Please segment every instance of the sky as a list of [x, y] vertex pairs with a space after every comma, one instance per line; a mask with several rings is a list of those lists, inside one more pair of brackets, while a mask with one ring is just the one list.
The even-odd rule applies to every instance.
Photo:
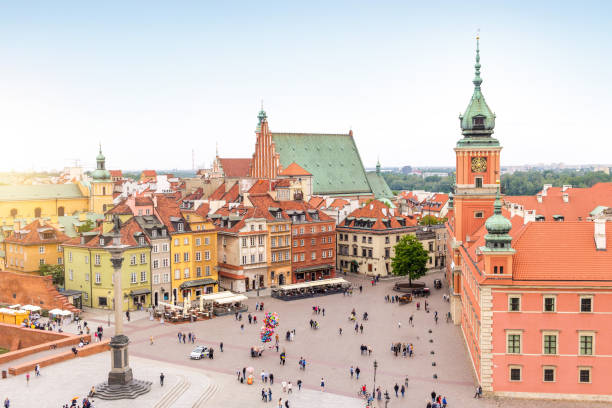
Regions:
[[371, 167], [379, 157], [382, 166], [454, 166], [454, 145], [461, 136], [458, 115], [466, 109], [473, 90], [475, 35], [480, 30], [483, 95], [497, 116], [495, 134], [503, 146], [502, 165], [561, 162], [573, 164], [611, 163], [612, 131], [612, 3], [589, 1], [410, 2], [328, 1], [300, 2], [140, 1], [118, 2], [4, 2], [0, 7], [0, 171], [44, 170], [59, 169], [76, 163], [92, 168], [100, 141], [110, 169], [191, 169], [193, 151], [197, 168], [210, 165], [218, 142], [221, 157], [250, 157], [254, 149], [257, 114], [263, 101], [272, 132], [353, 133], [365, 166]]

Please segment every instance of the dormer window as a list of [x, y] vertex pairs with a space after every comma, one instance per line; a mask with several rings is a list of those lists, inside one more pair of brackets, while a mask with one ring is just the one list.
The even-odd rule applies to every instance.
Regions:
[[139, 236], [139, 245], [144, 246], [145, 244], [145, 238], [141, 236], [140, 238]]
[[100, 246], [104, 246], [105, 245], [105, 241], [104, 237], [100, 237], [99, 244], [100, 242]]
[[475, 116], [473, 119], [473, 128], [476, 129], [484, 129], [485, 123], [485, 117], [483, 116]]
[[157, 237], [157, 231], [158, 230], [154, 229], [150, 232], [152, 233], [152, 237], [155, 238]]
[[177, 229], [180, 232], [184, 231], [184, 225], [181, 221], [179, 224], [178, 222]]

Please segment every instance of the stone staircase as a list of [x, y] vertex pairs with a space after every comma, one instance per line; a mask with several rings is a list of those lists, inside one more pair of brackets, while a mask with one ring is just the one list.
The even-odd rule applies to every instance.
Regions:
[[162, 397], [154, 406], [153, 408], [167, 408], [171, 407], [174, 402], [188, 389], [191, 385], [188, 379], [183, 375], [179, 375], [179, 381], [165, 394]]
[[141, 395], [148, 393], [150, 391], [152, 383], [148, 381], [133, 380], [125, 386], [119, 385], [109, 385], [104, 383], [96, 386], [96, 397], [100, 399], [107, 400], [134, 399]]
[[210, 383], [205, 390], [196, 401], [191, 408], [204, 408], [207, 402], [209, 401], [219, 392], [220, 388], [219, 384], [215, 383]]

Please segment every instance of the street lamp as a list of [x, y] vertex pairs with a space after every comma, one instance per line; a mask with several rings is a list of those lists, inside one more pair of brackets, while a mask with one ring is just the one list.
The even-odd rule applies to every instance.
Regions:
[[378, 366], [378, 364], [376, 360], [375, 360], [373, 364], [374, 372], [374, 376], [373, 380], [374, 384], [372, 394], [373, 398], [376, 392], [376, 373]]
[[152, 382], [133, 379], [132, 369], [128, 365], [128, 350], [129, 338], [123, 334], [123, 324], [122, 309], [123, 299], [121, 273], [121, 268], [123, 260], [123, 253], [127, 245], [121, 244], [120, 223], [119, 217], [115, 216], [113, 221], [114, 225], [112, 232], [112, 244], [108, 247], [111, 257], [111, 261], [113, 268], [114, 313], [115, 325], [115, 332], [110, 341], [111, 355], [111, 369], [109, 373], [107, 382], [100, 384], [96, 387], [96, 396], [102, 399], [108, 399], [129, 398], [133, 399], [150, 391]]

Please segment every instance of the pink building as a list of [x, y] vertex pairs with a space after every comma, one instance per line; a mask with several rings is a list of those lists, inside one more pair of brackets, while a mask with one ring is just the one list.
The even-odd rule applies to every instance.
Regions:
[[457, 144], [457, 183], [449, 201], [448, 224], [448, 247], [452, 262], [447, 263], [447, 277], [451, 291], [451, 312], [455, 324], [460, 324], [476, 376], [485, 393], [516, 397], [612, 401], [612, 391], [607, 378], [612, 369], [612, 230], [603, 219], [575, 221], [536, 221], [530, 222], [503, 209], [498, 186], [494, 177], [498, 178], [501, 145], [492, 137], [495, 117], [482, 97], [479, 56], [477, 51], [475, 90], [467, 110], [460, 118], [463, 137]]

